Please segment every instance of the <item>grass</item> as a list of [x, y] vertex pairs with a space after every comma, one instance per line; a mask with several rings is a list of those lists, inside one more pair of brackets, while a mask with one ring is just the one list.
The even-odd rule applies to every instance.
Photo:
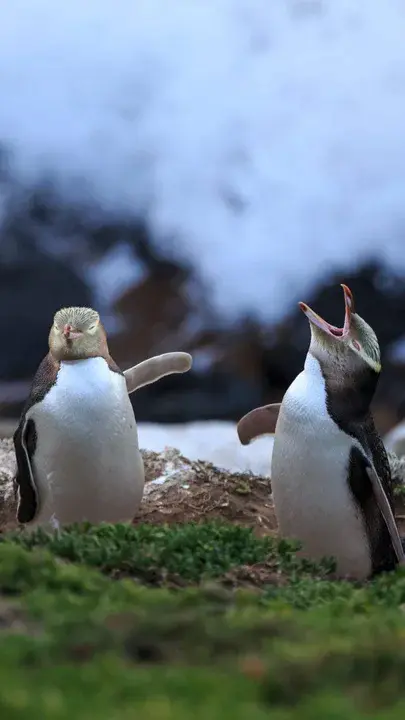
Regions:
[[45, 547], [62, 558], [70, 561], [88, 564], [108, 574], [127, 574], [143, 580], [168, 575], [181, 577], [188, 581], [197, 581], [204, 577], [213, 577], [222, 573], [234, 565], [255, 563], [265, 559], [273, 546], [270, 539], [257, 540], [250, 531], [237, 526], [214, 523], [205, 525], [182, 525], [171, 527], [148, 525], [132, 526], [128, 525], [74, 526], [63, 533], [60, 537], [48, 535], [40, 530], [31, 536], [20, 533], [12, 536], [15, 541], [28, 548]]
[[[297, 560], [294, 545], [272, 539], [258, 539], [247, 529], [213, 523], [200, 526], [73, 527], [56, 537], [42, 533], [11, 535], [0, 541], [0, 629], [2, 634], [0, 656], [0, 716], [11, 720], [86, 719], [197, 720], [263, 720], [270, 717], [276, 720], [361, 720], [365, 718], [399, 720], [405, 717], [405, 572], [401, 570], [380, 577], [363, 586], [327, 579], [332, 565], [326, 561], [319, 567]], [[245, 578], [259, 569], [266, 574], [263, 586], [236, 587], [241, 569]]]

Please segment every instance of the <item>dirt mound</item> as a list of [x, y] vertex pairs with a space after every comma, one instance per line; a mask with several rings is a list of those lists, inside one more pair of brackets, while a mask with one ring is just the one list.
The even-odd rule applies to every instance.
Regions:
[[135, 522], [164, 523], [174, 523], [218, 519], [225, 519], [231, 522], [253, 527], [256, 534], [270, 534], [277, 529], [273, 506], [271, 502], [269, 480], [249, 473], [233, 473], [219, 468], [207, 462], [197, 461], [190, 461], [173, 448], [167, 448], [163, 453], [143, 452], [147, 478], [143, 502]]
[[[139, 513], [133, 522], [164, 523], [179, 523], [220, 518], [253, 527], [258, 534], [267, 534], [276, 530], [276, 522], [270, 498], [269, 483], [268, 479], [248, 474], [238, 474], [222, 470], [207, 462], [193, 462], [182, 456], [179, 451], [173, 448], [166, 448], [164, 452], [160, 453], [143, 450], [146, 481], [143, 501]], [[15, 518], [16, 506], [13, 487], [13, 478], [15, 471], [15, 458], [11, 439], [2, 439], [0, 443], [0, 528], [3, 532], [16, 526]]]
[[15, 519], [16, 507], [16, 499], [14, 493], [13, 479], [15, 472], [15, 458], [12, 438], [0, 439], [0, 530], [3, 531], [14, 528], [16, 525]]
[[[167, 448], [161, 453], [143, 450], [146, 480], [144, 495], [140, 510], [133, 523], [171, 524], [176, 523], [197, 522], [205, 520], [221, 519], [253, 528], [256, 535], [273, 534], [278, 530], [271, 497], [270, 479], [247, 473], [233, 473], [207, 462], [188, 460], [175, 448]], [[11, 439], [2, 439], [0, 443], [0, 531], [5, 531], [15, 528], [16, 503], [13, 486], [13, 477], [15, 470], [15, 458]], [[405, 509], [402, 495], [397, 502], [397, 517], [401, 533], [405, 535]]]
[[[233, 473], [219, 468], [207, 462], [189, 460], [183, 456], [175, 448], [167, 448], [163, 453], [143, 451], [147, 480], [143, 502], [135, 522], [172, 523], [207, 520], [219, 518], [254, 528], [254, 532], [259, 535], [276, 533], [277, 525], [271, 495], [270, 479], [248, 473]], [[396, 458], [391, 453], [390, 460], [394, 482], [397, 487], [404, 485], [405, 469], [405, 460]], [[396, 516], [401, 534], [405, 536], [405, 493], [396, 496]]]

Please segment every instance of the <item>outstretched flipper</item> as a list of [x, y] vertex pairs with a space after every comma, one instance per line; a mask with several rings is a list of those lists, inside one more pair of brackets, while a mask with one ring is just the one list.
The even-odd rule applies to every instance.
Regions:
[[254, 409], [241, 418], [237, 426], [238, 437], [242, 445], [248, 445], [251, 441], [256, 439], [261, 436], [274, 434], [281, 404], [282, 403], [274, 403]]
[[192, 365], [192, 356], [184, 352], [172, 352], [152, 357], [124, 371], [128, 393], [129, 394], [144, 386], [155, 382], [163, 377], [171, 374], [188, 372]]
[[32, 522], [35, 518], [39, 509], [38, 495], [34, 475], [32, 463], [32, 458], [35, 451], [36, 439], [36, 435], [35, 424], [33, 420], [25, 416], [14, 434], [14, 443], [17, 465], [17, 473], [15, 479], [15, 483], [18, 490], [18, 500], [17, 519], [19, 523], [27, 523]]

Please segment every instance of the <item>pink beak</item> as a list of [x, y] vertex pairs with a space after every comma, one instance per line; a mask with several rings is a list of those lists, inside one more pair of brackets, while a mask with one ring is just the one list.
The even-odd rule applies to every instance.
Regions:
[[299, 303], [300, 308], [308, 318], [308, 320], [321, 329], [327, 334], [336, 338], [341, 338], [346, 336], [350, 333], [351, 320], [351, 316], [354, 311], [354, 305], [353, 296], [350, 290], [346, 285], [342, 284], [341, 287], [343, 288], [345, 304], [345, 318], [343, 328], [338, 328], [330, 324], [313, 311], [309, 306], [302, 302]]
[[73, 330], [71, 325], [67, 323], [64, 327], [63, 332], [64, 338], [65, 336], [66, 341], [72, 341], [76, 339], [82, 335], [82, 332], [80, 331]]

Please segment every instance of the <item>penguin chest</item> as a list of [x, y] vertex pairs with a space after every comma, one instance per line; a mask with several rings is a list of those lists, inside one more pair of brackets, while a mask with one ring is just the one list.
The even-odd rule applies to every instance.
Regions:
[[142, 459], [139, 452], [136, 423], [123, 376], [110, 370], [105, 360], [100, 357], [62, 364], [55, 384], [40, 403], [34, 406], [30, 414], [35, 423], [37, 440], [33, 463], [40, 499], [40, 520], [47, 520], [53, 513], [61, 524], [86, 520], [93, 522], [114, 522], [132, 519], [139, 505], [143, 491], [144, 475]]
[[337, 564], [337, 571], [340, 575], [361, 578], [369, 577], [372, 570], [371, 550], [363, 516], [352, 495], [348, 480], [350, 452], [355, 440], [341, 431], [328, 414], [326, 403], [326, 391], [321, 373], [312, 368], [311, 374], [305, 371], [298, 376], [285, 395], [280, 411], [276, 429], [272, 459], [271, 475], [274, 504], [281, 536], [301, 540], [304, 555], [316, 560], [326, 556], [335, 557]]

